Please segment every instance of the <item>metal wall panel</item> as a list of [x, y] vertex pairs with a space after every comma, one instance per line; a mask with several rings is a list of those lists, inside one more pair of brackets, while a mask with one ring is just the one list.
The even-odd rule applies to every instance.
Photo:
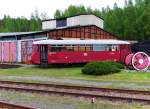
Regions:
[[101, 19], [93, 15], [82, 15], [78, 16], [69, 18], [67, 18], [67, 24], [68, 28], [70, 26], [75, 26], [79, 25], [83, 26], [88, 25], [95, 25], [103, 29], [103, 25], [104, 21]]
[[18, 40], [17, 43], [17, 62], [19, 62], [20, 64], [21, 60], [21, 40]]
[[21, 43], [21, 62], [27, 64], [31, 64], [31, 60], [32, 52], [33, 41], [45, 40], [47, 38], [42, 39], [38, 38], [40, 39], [25, 40], [22, 40]]
[[0, 62], [2, 62], [2, 42], [0, 42]]
[[17, 50], [16, 52], [17, 48], [16, 50], [17, 44], [17, 42], [12, 42], [14, 41], [10, 42], [3, 42], [3, 55], [2, 59], [3, 57], [3, 62], [8, 63], [12, 63], [17, 62]]
[[52, 29], [56, 28], [56, 20], [51, 20], [53, 21], [46, 21], [42, 22], [42, 28], [43, 30]]
[[[55, 20], [43, 21], [42, 24], [42, 28], [43, 30], [54, 29], [58, 27], [66, 27], [66, 26], [69, 27], [77, 26], [82, 25], [80, 26], [93, 25], [98, 26], [98, 27], [103, 29], [104, 28], [103, 24], [104, 26], [104, 20], [100, 18], [95, 16], [96, 15], [78, 15], [80, 16], [69, 17], [65, 19], [61, 20], [57, 19], [59, 20]], [[59, 24], [59, 26], [57, 25], [58, 21], [68, 21], [66, 22], [61, 22], [61, 26]]]
[[32, 52], [32, 48], [33, 40], [29, 40], [25, 41], [22, 41], [21, 44], [21, 61], [24, 63], [30, 63], [31, 59]]
[[9, 62], [17, 62], [17, 50], [16, 52], [17, 48], [16, 49], [17, 45], [15, 42], [10, 42], [10, 45], [9, 48], [10, 46], [9, 50], [10, 48], [9, 56], [10, 57], [9, 60], [10, 58]]
[[44, 40], [48, 38], [37, 38], [35, 39], [28, 39], [24, 40], [8, 41], [0, 41], [0, 63], [12, 63], [16, 62], [23, 63], [30, 63], [31, 59], [32, 49], [33, 40], [34, 41]]
[[74, 16], [76, 17], [67, 18], [67, 26], [73, 26], [80, 25], [80, 16]]
[[87, 25], [95, 25], [101, 28], [103, 28], [103, 20], [98, 18], [98, 17], [91, 15], [82, 15], [81, 17], [80, 15], [80, 20], [79, 21], [80, 25], [84, 25], [82, 26]]
[[3, 42], [3, 62], [9, 62], [9, 42]]

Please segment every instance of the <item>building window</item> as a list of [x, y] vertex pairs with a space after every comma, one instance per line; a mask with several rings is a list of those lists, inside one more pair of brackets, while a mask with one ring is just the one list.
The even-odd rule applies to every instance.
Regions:
[[56, 27], [62, 27], [67, 26], [67, 22], [66, 19], [62, 19], [64, 20], [57, 20], [56, 23]]

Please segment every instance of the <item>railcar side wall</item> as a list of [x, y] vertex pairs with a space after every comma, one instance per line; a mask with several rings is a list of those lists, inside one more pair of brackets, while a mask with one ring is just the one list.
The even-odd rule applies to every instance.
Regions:
[[[84, 63], [94, 61], [116, 61], [120, 62], [121, 59], [120, 50], [116, 51], [69, 51], [53, 52], [48, 52], [48, 62], [49, 64], [56, 63]], [[40, 53], [39, 46], [35, 45], [34, 52], [33, 50], [32, 57], [32, 62], [35, 64], [40, 64]]]
[[2, 62], [2, 42], [0, 42], [0, 62]]
[[119, 51], [89, 51], [87, 52], [66, 52], [50, 53], [48, 55], [48, 63], [82, 63], [86, 62], [99, 61], [118, 61], [118, 63], [120, 59], [120, 55]]

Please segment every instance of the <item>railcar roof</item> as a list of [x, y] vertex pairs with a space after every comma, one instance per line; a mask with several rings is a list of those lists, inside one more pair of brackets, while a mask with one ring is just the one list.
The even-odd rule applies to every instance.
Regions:
[[116, 44], [131, 44], [127, 41], [117, 40], [43, 40], [39, 41], [36, 41], [32, 43], [35, 44], [42, 44], [57, 45], [94, 45], [92, 44], [99, 45], [106, 45], [104, 44], [108, 45], [110, 44], [110, 45], [114, 44], [118, 45]]

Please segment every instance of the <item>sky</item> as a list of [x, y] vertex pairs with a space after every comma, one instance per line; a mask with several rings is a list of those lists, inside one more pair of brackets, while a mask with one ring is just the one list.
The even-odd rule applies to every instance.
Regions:
[[106, 7], [108, 6], [112, 8], [115, 2], [117, 3], [119, 7], [123, 7], [124, 5], [124, 0], [0, 0], [0, 18], [3, 18], [4, 15], [9, 15], [14, 18], [20, 17], [23, 16], [29, 19], [31, 15], [31, 13], [35, 11], [35, 9], [37, 9], [39, 13], [46, 12], [49, 17], [52, 18], [53, 18], [54, 12], [55, 14], [56, 9], [62, 10], [62, 11], [66, 9], [69, 5], [75, 5], [80, 6], [78, 5], [83, 5], [87, 7], [89, 7], [89, 6], [93, 9], [98, 8], [96, 9], [101, 9], [102, 7]]

